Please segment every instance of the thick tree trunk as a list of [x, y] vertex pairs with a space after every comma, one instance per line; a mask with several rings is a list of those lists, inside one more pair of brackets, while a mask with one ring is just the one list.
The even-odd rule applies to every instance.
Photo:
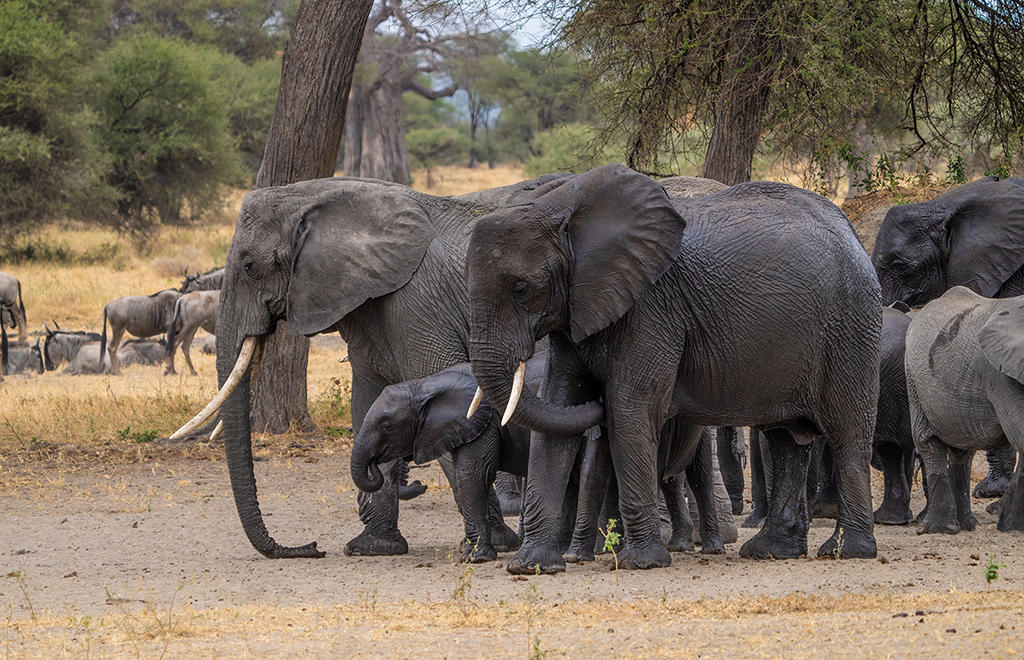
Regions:
[[772, 5], [773, 0], [762, 0], [750, 3], [744, 25], [734, 44], [723, 78], [723, 87], [717, 102], [715, 124], [709, 144], [701, 176], [732, 185], [750, 180], [753, 156], [759, 142], [769, 87], [763, 59], [765, 40], [759, 20]]
[[378, 80], [374, 85], [357, 84], [353, 86], [345, 122], [345, 148], [344, 175], [379, 179], [409, 185], [411, 181], [408, 150], [404, 135], [404, 114], [401, 85]]
[[[373, 0], [303, 0], [283, 54], [281, 83], [262, 164], [256, 182], [256, 187], [283, 185], [299, 181], [333, 176], [354, 68]], [[262, 368], [253, 388], [252, 427], [259, 431], [284, 432], [293, 424], [304, 429], [316, 428], [308, 414], [306, 380], [308, 338], [288, 336], [285, 322], [280, 324], [268, 343]]]

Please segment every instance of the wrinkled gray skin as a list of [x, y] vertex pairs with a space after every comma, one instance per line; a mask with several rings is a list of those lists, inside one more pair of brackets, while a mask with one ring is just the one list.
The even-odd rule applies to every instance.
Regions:
[[744, 507], [744, 499], [745, 480], [743, 471], [746, 466], [747, 459], [746, 444], [742, 430], [735, 427], [718, 427], [716, 433], [716, 455], [723, 484], [729, 496], [731, 512], [735, 516], [743, 513]]
[[[353, 374], [352, 391], [353, 431], [358, 434], [368, 409], [386, 386], [425, 376], [468, 359], [469, 315], [464, 276], [465, 253], [472, 224], [490, 209], [459, 200], [423, 195], [401, 185], [368, 179], [340, 178], [317, 180], [253, 191], [244, 198], [226, 264], [218, 318], [217, 360], [219, 381], [222, 385], [235, 363], [244, 338], [251, 336], [263, 341], [279, 321], [287, 321], [291, 333], [309, 335], [336, 330], [346, 340]], [[251, 544], [266, 557], [323, 556], [314, 544], [292, 548], [281, 546], [270, 537], [258, 507], [251, 455], [249, 373], [221, 409], [230, 477], [240, 518]], [[409, 547], [398, 529], [398, 461], [382, 466], [385, 483], [377, 493], [359, 495], [360, 518], [367, 527], [344, 547], [347, 555], [405, 554]]]
[[201, 328], [212, 335], [216, 330], [218, 305], [220, 296], [220, 290], [196, 291], [182, 295], [175, 303], [171, 328], [167, 336], [165, 375], [176, 373], [174, 365], [174, 355], [176, 348], [180, 346], [191, 375], [198, 375], [191, 361], [189, 351], [196, 332]]
[[101, 341], [101, 335], [95, 332], [52, 330], [45, 323], [46, 335], [43, 341], [42, 350], [44, 366], [47, 371], [52, 371], [65, 362], [70, 363], [74, 358], [81, 347], [87, 343]]
[[[918, 520], [918, 533], [950, 533], [974, 529], [977, 522], [970, 509], [969, 481], [971, 460], [975, 451], [1011, 446], [1018, 452], [1024, 451], [1024, 296], [1002, 299], [985, 298], [964, 287], [955, 287], [927, 305], [910, 322], [906, 336], [906, 372], [912, 431], [915, 446], [923, 461], [926, 480], [927, 507]], [[1024, 530], [1024, 516], [1020, 489], [1008, 493], [998, 523], [999, 530]]]
[[[957, 187], [930, 201], [895, 206], [887, 212], [874, 243], [872, 258], [881, 285], [883, 305], [901, 302], [916, 308], [937, 298], [952, 286], [965, 286], [985, 297], [1005, 298], [1024, 294], [1024, 180], [1017, 177], [1001, 180], [996, 176], [989, 176]], [[1003, 493], [1012, 477], [1016, 453], [1004, 448], [987, 454], [990, 472], [975, 490], [975, 497], [997, 497]]]
[[23, 344], [27, 342], [27, 323], [20, 282], [13, 274], [0, 271], [0, 302], [4, 307], [5, 314], [3, 320], [9, 327], [18, 329], [18, 342]]
[[[108, 352], [108, 373], [116, 375], [120, 373], [120, 362], [116, 353], [122, 338], [126, 332], [134, 337], [147, 338], [162, 334], [170, 334], [173, 328], [175, 303], [181, 294], [177, 290], [168, 289], [146, 296], [125, 296], [109, 302], [104, 308], [104, 319], [101, 340], [101, 350]], [[111, 339], [107, 344], [107, 326], [109, 320], [111, 331]]]
[[[804, 487], [812, 437], [824, 435], [832, 447], [843, 486], [836, 531], [818, 553], [833, 556], [841, 528], [843, 557], [873, 557], [876, 553], [870, 503], [869, 464], [878, 382], [880, 316], [877, 278], [847, 218], [827, 200], [789, 185], [763, 182], [737, 185], [714, 195], [671, 201], [657, 183], [622, 166], [607, 166], [539, 188], [533, 201], [489, 214], [474, 227], [466, 266], [472, 314], [470, 356], [478, 383], [496, 407], [505, 407], [516, 365], [532, 355], [537, 338], [550, 337], [550, 364], [544, 400], [523, 394], [512, 420], [539, 431], [532, 439], [524, 545], [508, 565], [510, 572], [564, 571], [554, 538], [560, 512], [560, 497], [577, 443], [556, 436], [577, 433], [600, 420], [607, 425], [626, 534], [619, 566], [644, 568], [668, 565], [672, 558], [661, 543], [657, 529], [658, 433], [669, 418], [686, 425], [743, 425], [763, 428], [772, 447], [776, 481], [767, 522], [740, 551], [748, 557], [797, 557], [806, 552], [807, 517]], [[593, 399], [603, 394], [607, 419]]]
[[200, 291], [220, 290], [222, 286], [224, 274], [224, 267], [216, 267], [201, 274], [190, 275], [186, 273], [186, 277], [178, 291], [183, 294]]
[[4, 362], [3, 371], [4, 375], [10, 375], [32, 371], [38, 374], [44, 373], [44, 369], [40, 344], [40, 340], [37, 339], [36, 343], [29, 347], [9, 347], [6, 361]]

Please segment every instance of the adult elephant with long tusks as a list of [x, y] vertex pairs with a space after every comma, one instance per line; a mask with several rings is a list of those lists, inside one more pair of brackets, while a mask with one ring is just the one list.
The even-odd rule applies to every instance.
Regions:
[[[347, 341], [353, 376], [352, 389], [353, 432], [358, 434], [368, 410], [385, 386], [425, 376], [468, 359], [469, 313], [464, 277], [465, 255], [472, 223], [494, 207], [484, 207], [461, 200], [420, 194], [404, 186], [370, 179], [341, 178], [310, 181], [253, 191], [243, 201], [226, 264], [218, 316], [217, 359], [218, 377], [223, 392], [193, 424], [205, 423], [223, 401], [221, 416], [232, 487], [244, 530], [255, 548], [267, 557], [322, 556], [315, 543], [300, 547], [282, 547], [268, 533], [258, 504], [252, 462], [249, 419], [251, 370], [245, 363], [245, 355], [253, 356], [279, 321], [287, 321], [289, 332], [307, 335], [336, 331]], [[403, 554], [409, 546], [397, 527], [399, 460], [381, 466], [384, 483], [377, 493], [359, 493], [359, 515], [366, 528], [345, 546], [346, 554], [370, 555]], [[528, 183], [516, 186], [511, 194], [520, 194], [532, 186]]]
[[[763, 182], [737, 185], [711, 196], [671, 199], [656, 182], [619, 164], [546, 184], [530, 202], [502, 209], [482, 218], [473, 229], [466, 269], [471, 309], [470, 355], [475, 376], [488, 399], [518, 423], [537, 430], [531, 446], [524, 545], [507, 566], [510, 572], [561, 571], [565, 565], [554, 544], [560, 497], [575, 451], [572, 442], [554, 436], [576, 433], [600, 420], [600, 406], [579, 393], [601, 392], [626, 535], [619, 566], [654, 567], [671, 563], [657, 532], [658, 433], [667, 419], [676, 418], [684, 424], [753, 426], [765, 431], [773, 456], [775, 483], [765, 526], [740, 549], [744, 556], [790, 558], [806, 553], [808, 523], [804, 490], [812, 437], [825, 436], [834, 453], [842, 487], [836, 531], [819, 549], [819, 555], [874, 557], [869, 465], [879, 374], [880, 295], [876, 275], [846, 216], [826, 199], [786, 184]], [[526, 395], [509, 404], [514, 374], [542, 336], [550, 337], [550, 359], [544, 398]]]
[[[149, 295], [127, 296], [118, 298], [108, 303], [104, 308], [103, 331], [101, 337], [101, 353], [108, 354], [104, 359], [108, 365], [106, 369], [112, 374], [120, 374], [120, 361], [117, 353], [123, 336], [127, 333], [139, 338], [147, 338], [162, 334], [169, 334], [173, 331], [175, 303], [181, 294], [177, 290], [169, 289]], [[111, 331], [111, 341], [107, 344], [107, 326], [109, 320]]]
[[[936, 299], [953, 286], [964, 286], [982, 296], [993, 298], [1007, 298], [1024, 294], [1024, 179], [1017, 177], [1001, 179], [997, 176], [989, 176], [954, 188], [933, 200], [891, 207], [879, 228], [872, 252], [872, 260], [877, 272], [882, 291], [883, 305], [899, 302], [915, 307]], [[975, 497], [997, 497], [1005, 491], [1013, 475], [1016, 452], [1007, 447], [988, 451], [989, 474], [976, 486]]]

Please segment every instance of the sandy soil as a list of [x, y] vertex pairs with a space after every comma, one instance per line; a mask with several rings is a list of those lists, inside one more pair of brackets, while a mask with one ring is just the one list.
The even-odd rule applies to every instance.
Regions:
[[[999, 533], [979, 500], [974, 509], [982, 523], [976, 531], [950, 536], [918, 536], [910, 527], [877, 527], [878, 560], [827, 560], [753, 561], [739, 558], [737, 543], [723, 557], [675, 553], [671, 568], [639, 572], [613, 571], [610, 558], [568, 568], [566, 574], [525, 578], [508, 575], [503, 560], [470, 568], [452, 561], [462, 524], [437, 464], [413, 471], [431, 486], [424, 496], [403, 504], [400, 525], [411, 547], [408, 556], [375, 558], [345, 557], [342, 545], [360, 531], [344, 445], [321, 438], [283, 441], [264, 448], [256, 467], [262, 505], [271, 534], [281, 543], [296, 544], [317, 540], [328, 556], [319, 560], [266, 560], [256, 553], [241, 532], [219, 447], [190, 449], [185, 456], [126, 463], [55, 454], [45, 461], [8, 457], [2, 467], [0, 560], [0, 618], [5, 619], [4, 657], [103, 657], [451, 657], [587, 657], [610, 653], [622, 657], [718, 657], [726, 651], [737, 657], [907, 656], [929, 649], [962, 657], [1015, 655], [1024, 642], [1024, 629], [1016, 631], [1024, 605], [1024, 560], [1020, 556], [1020, 535]], [[814, 549], [832, 532], [832, 520], [813, 523], [809, 542]], [[982, 570], [991, 556], [999, 564], [996, 585], [988, 586]], [[740, 543], [754, 532], [742, 529]]]

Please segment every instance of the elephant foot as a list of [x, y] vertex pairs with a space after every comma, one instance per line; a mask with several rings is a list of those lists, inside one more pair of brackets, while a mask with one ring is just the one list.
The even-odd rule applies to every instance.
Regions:
[[1001, 497], [1009, 486], [1010, 482], [1010, 476], [994, 476], [991, 472], [974, 487], [973, 496], [976, 499], [988, 499]]
[[646, 569], [666, 567], [671, 566], [671, 555], [665, 547], [659, 545], [641, 548], [628, 546], [617, 554], [618, 568], [629, 570]]
[[747, 528], [758, 528], [763, 524], [767, 516], [765, 511], [757, 508], [754, 508], [745, 520], [741, 524], [742, 527]]
[[965, 531], [972, 531], [977, 527], [978, 523], [977, 519], [969, 509], [967, 512], [958, 516], [958, 522], [960, 530]]
[[398, 498], [403, 501], [411, 500], [421, 495], [427, 491], [428, 487], [420, 482], [419, 480], [416, 480], [411, 483], [400, 485], [398, 489]]
[[482, 543], [480, 539], [473, 539], [465, 538], [460, 544], [460, 548], [462, 555], [462, 561], [465, 563], [484, 563], [493, 561], [497, 559], [497, 550], [490, 544], [486, 543]]
[[690, 534], [673, 534], [672, 538], [667, 542], [666, 547], [669, 552], [693, 552], [695, 549], [695, 545]]
[[731, 510], [733, 515], [739, 515], [743, 514], [744, 504], [741, 496], [740, 498], [730, 498], [731, 506]]
[[511, 574], [529, 575], [540, 574], [552, 574], [566, 571], [566, 563], [564, 558], [557, 550], [524, 545], [507, 563], [506, 570]]
[[578, 544], [572, 544], [563, 555], [564, 560], [568, 563], [580, 563], [593, 562], [596, 558], [593, 550], [586, 547], [583, 547]]
[[877, 557], [877, 547], [875, 539], [871, 534], [854, 534], [845, 532], [842, 528], [838, 528], [833, 534], [819, 549], [817, 555], [819, 557], [830, 557], [836, 559], [871, 559]]
[[914, 516], [908, 505], [894, 505], [884, 502], [874, 513], [874, 523], [884, 525], [907, 525], [914, 522]]
[[491, 526], [491, 542], [497, 552], [510, 552], [518, 550], [522, 544], [521, 540], [516, 532], [503, 522], [499, 523], [492, 521]]
[[938, 533], [949, 534], [956, 534], [961, 530], [958, 521], [951, 515], [946, 516], [934, 515], [932, 511], [928, 511], [924, 516], [919, 517], [917, 530], [916, 531], [918, 535]]
[[367, 528], [359, 535], [348, 542], [344, 548], [344, 554], [348, 556], [377, 556], [400, 555], [408, 553], [408, 543], [397, 529], [392, 531], [372, 530]]
[[794, 559], [807, 554], [806, 533], [801, 537], [794, 535], [790, 536], [772, 532], [763, 527], [756, 535], [743, 544], [740, 550], [740, 556], [755, 559]]
[[712, 541], [702, 543], [701, 550], [701, 554], [725, 554], [725, 548], [721, 539], [717, 538]]
[[1000, 498], [988, 504], [985, 509], [986, 513], [993, 514], [991, 515], [1001, 516], [1004, 506], [1002, 498]]

